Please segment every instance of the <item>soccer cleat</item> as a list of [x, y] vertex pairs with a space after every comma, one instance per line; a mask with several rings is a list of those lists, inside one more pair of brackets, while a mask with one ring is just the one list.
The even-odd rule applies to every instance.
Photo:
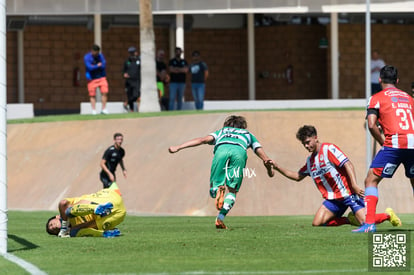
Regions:
[[216, 198], [218, 188], [216, 187], [212, 188], [214, 187], [210, 188], [209, 192], [211, 197], [214, 198]]
[[392, 208], [386, 208], [384, 212], [390, 216], [389, 221], [393, 226], [401, 226], [402, 224], [401, 220], [400, 219], [395, 213]]
[[350, 212], [349, 212], [347, 217], [351, 225], [358, 226], [360, 226], [361, 225], [357, 219], [356, 219], [355, 215], [352, 211]]
[[96, 110], [92, 110], [92, 115], [96, 115], [97, 114]]
[[123, 104], [123, 107], [126, 113], [127, 112], [128, 113], [129, 112], [129, 108], [128, 105]]
[[101, 112], [101, 114], [108, 115], [109, 113], [107, 109], [103, 109]]
[[227, 229], [227, 227], [222, 220], [221, 220], [217, 218], [216, 217], [215, 225], [217, 229]]
[[225, 188], [224, 186], [220, 186], [218, 189], [218, 192], [216, 196], [216, 206], [217, 210], [219, 210], [220, 211], [223, 207], [224, 202]]
[[94, 212], [94, 214], [98, 215], [102, 217], [106, 216], [110, 214], [113, 207], [113, 204], [110, 202], [109, 202], [105, 204], [101, 204], [97, 206]]
[[352, 230], [352, 232], [357, 233], [363, 233], [376, 232], [376, 226], [375, 224], [371, 224], [363, 223], [358, 229]]
[[106, 238], [112, 238], [120, 236], [121, 233], [120, 233], [119, 229], [116, 228], [112, 230], [107, 230], [103, 232], [103, 237]]

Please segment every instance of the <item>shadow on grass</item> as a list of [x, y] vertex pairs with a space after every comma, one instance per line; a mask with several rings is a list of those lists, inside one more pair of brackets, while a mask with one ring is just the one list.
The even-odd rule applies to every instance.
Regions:
[[8, 252], [12, 252], [25, 250], [29, 250], [34, 249], [39, 247], [39, 246], [34, 244], [30, 242], [25, 239], [19, 237], [15, 235], [9, 234], [8, 233], [8, 238], [14, 240], [14, 241], [22, 246], [21, 248], [13, 249], [8, 250]]

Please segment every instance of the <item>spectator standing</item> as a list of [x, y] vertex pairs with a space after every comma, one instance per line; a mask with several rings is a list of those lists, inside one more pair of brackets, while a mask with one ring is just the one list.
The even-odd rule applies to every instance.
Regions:
[[375, 49], [372, 53], [371, 66], [371, 95], [373, 95], [377, 93], [382, 90], [379, 80], [380, 74], [380, 70], [385, 66], [385, 62], [379, 57], [379, 52]]
[[88, 82], [87, 87], [90, 99], [92, 110], [92, 114], [95, 115], [97, 114], [96, 109], [96, 89], [99, 88], [101, 93], [102, 108], [101, 113], [104, 114], [108, 114], [106, 107], [108, 90], [108, 83], [106, 77], [106, 61], [103, 54], [100, 51], [100, 47], [95, 44], [92, 47], [91, 51], [84, 55], [84, 62], [86, 69], [86, 78]]
[[163, 49], [161, 49], [157, 51], [156, 62], [156, 74], [157, 88], [159, 92], [160, 105], [161, 105], [162, 110], [168, 110], [168, 98], [166, 98], [165, 93], [165, 87], [169, 82], [170, 78], [168, 74], [167, 73], [167, 67], [164, 61], [165, 53]]
[[123, 76], [125, 80], [125, 89], [127, 97], [127, 102], [124, 103], [124, 107], [126, 110], [138, 112], [139, 108], [140, 98], [141, 93], [140, 89], [141, 83], [141, 62], [140, 57], [136, 48], [134, 47], [129, 47], [128, 50], [129, 55], [128, 59], [124, 62], [123, 71]]
[[191, 81], [192, 93], [195, 103], [195, 108], [198, 110], [203, 110], [204, 105], [205, 87], [205, 83], [207, 79], [209, 74], [207, 64], [201, 60], [200, 53], [199, 51], [194, 51], [192, 54], [192, 62], [190, 65]]
[[182, 53], [182, 49], [179, 47], [175, 47], [175, 57], [169, 61], [170, 80], [169, 99], [169, 110], [174, 110], [175, 101], [177, 101], [177, 110], [182, 110], [182, 104], [186, 83], [186, 74], [188, 71], [188, 64], [186, 60], [181, 58]]

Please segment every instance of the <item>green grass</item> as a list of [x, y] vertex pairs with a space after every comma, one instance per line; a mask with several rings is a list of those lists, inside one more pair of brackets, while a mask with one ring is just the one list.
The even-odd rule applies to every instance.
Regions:
[[[214, 226], [214, 217], [151, 217], [127, 216], [124, 222], [119, 226], [122, 236], [113, 239], [97, 238], [68, 238], [60, 239], [45, 232], [45, 221], [54, 213], [50, 212], [31, 212], [9, 211], [8, 252], [33, 264], [48, 274], [143, 274], [147, 273], [164, 274], [251, 274], [295, 274], [299, 273], [352, 274], [365, 273], [368, 269], [368, 235], [351, 233], [352, 227], [348, 225], [337, 227], [311, 227], [312, 216], [228, 217], [225, 221], [232, 230], [216, 230]], [[0, 257], [0, 274], [26, 274], [22, 268]], [[409, 231], [414, 230], [414, 215], [401, 215], [404, 225], [400, 230]], [[378, 231], [389, 232], [394, 229], [387, 222], [378, 226]]]
[[198, 114], [219, 113], [230, 113], [247, 112], [278, 111], [329, 111], [336, 110], [340, 111], [355, 110], [364, 110], [364, 108], [357, 108], [351, 107], [349, 108], [334, 108], [294, 109], [271, 109], [249, 110], [221, 110], [203, 111], [189, 110], [185, 111], [159, 112], [137, 113], [124, 113], [120, 114], [98, 115], [82, 115], [78, 114], [60, 115], [56, 115], [38, 116], [33, 118], [23, 119], [15, 119], [6, 121], [9, 124], [32, 123], [48, 122], [67, 121], [81, 121], [85, 120], [108, 119], [138, 118], [165, 116], [190, 115]]

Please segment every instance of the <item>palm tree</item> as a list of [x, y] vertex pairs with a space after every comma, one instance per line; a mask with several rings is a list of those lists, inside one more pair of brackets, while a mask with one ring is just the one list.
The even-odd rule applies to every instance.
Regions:
[[139, 10], [140, 12], [140, 40], [141, 66], [141, 99], [140, 112], [156, 112], [161, 111], [158, 97], [158, 93], [156, 83], [156, 74], [155, 49], [152, 9], [152, 0], [140, 0]]

